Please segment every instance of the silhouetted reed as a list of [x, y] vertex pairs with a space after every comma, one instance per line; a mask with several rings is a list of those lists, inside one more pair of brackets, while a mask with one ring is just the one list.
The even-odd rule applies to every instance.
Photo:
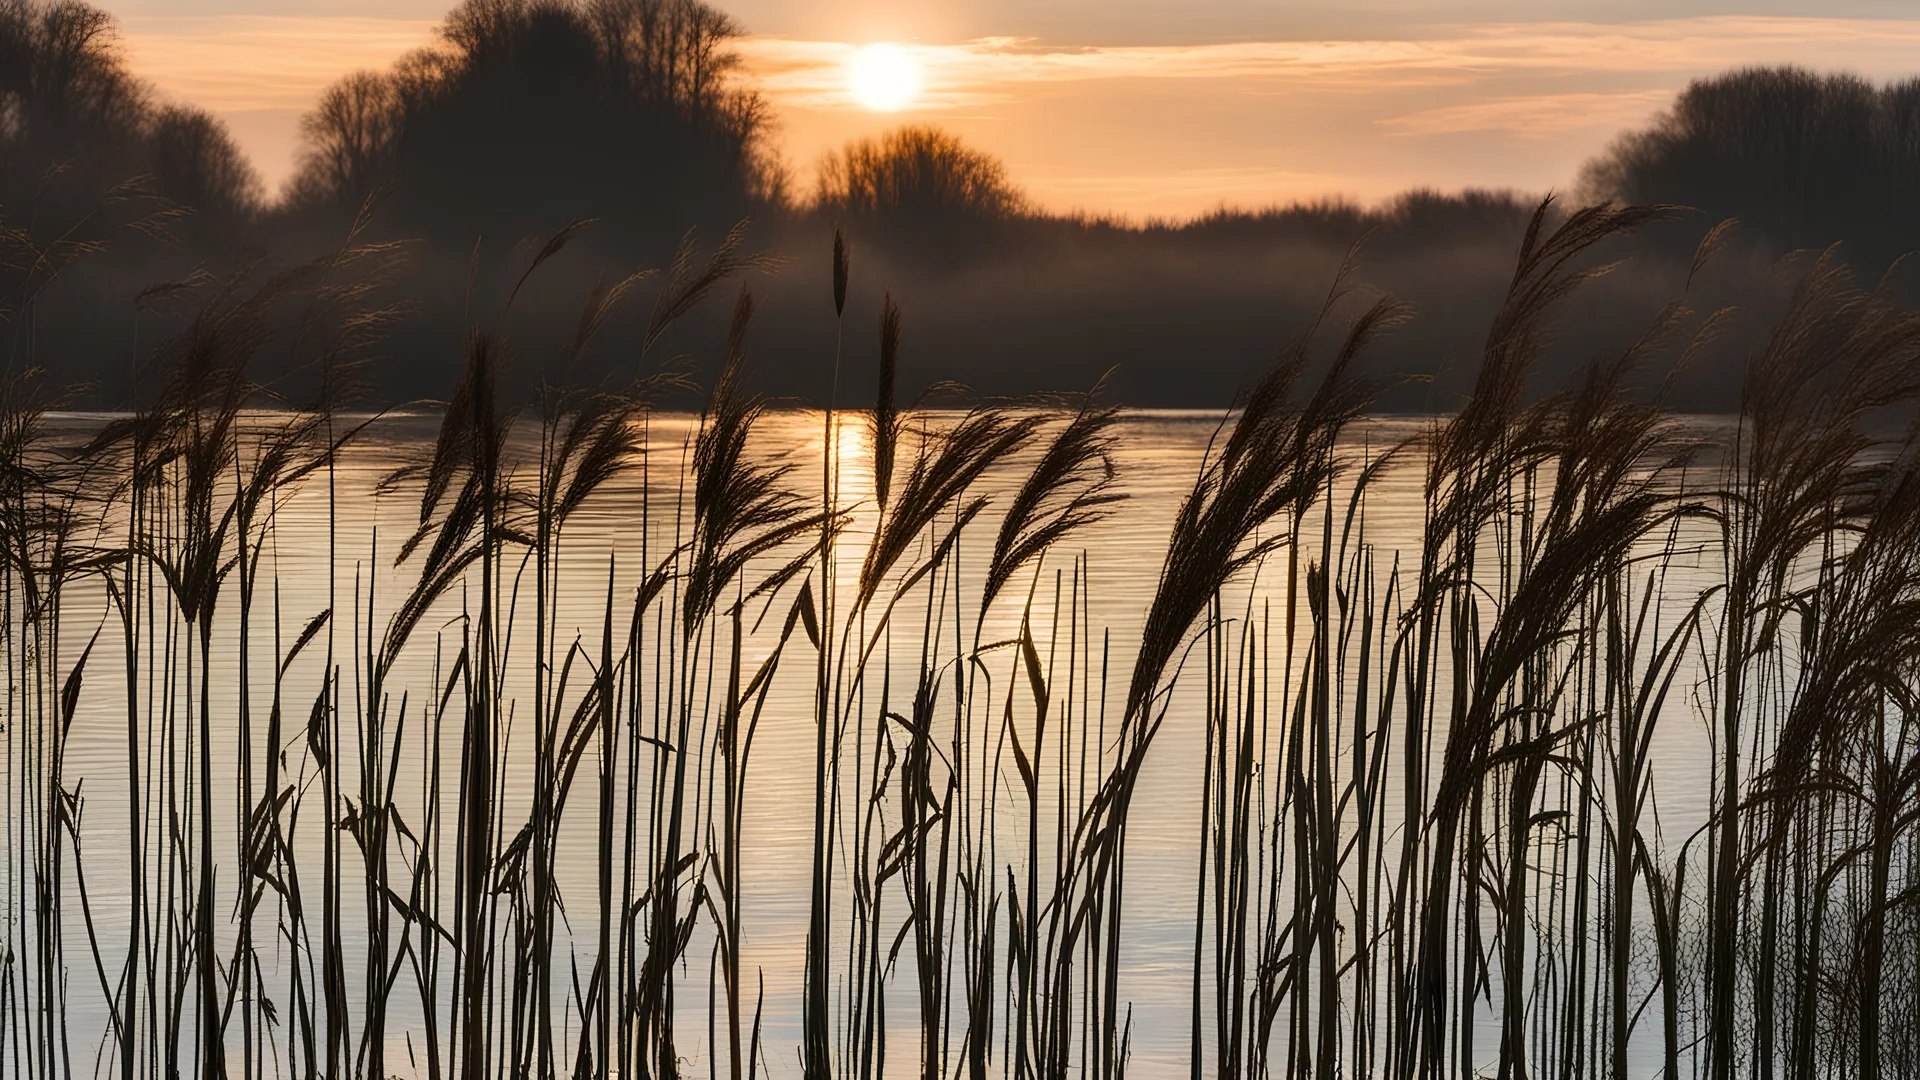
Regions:
[[[67, 419], [24, 371], [0, 387], [0, 644], [5, 656], [6, 947], [0, 950], [0, 1059], [21, 1076], [718, 1076], [1117, 1078], [1141, 1066], [1131, 992], [1141, 887], [1128, 873], [1148, 778], [1195, 748], [1187, 1069], [1196, 1076], [1903, 1075], [1917, 1063], [1919, 738], [1920, 486], [1908, 416], [1920, 386], [1920, 315], [1817, 255], [1750, 366], [1742, 412], [1723, 427], [1673, 415], [1644, 384], [1716, 347], [1730, 316], [1669, 304], [1635, 342], [1560, 389], [1532, 385], [1553, 315], [1599, 272], [1598, 247], [1666, 215], [1663, 208], [1537, 208], [1469, 398], [1414, 437], [1378, 440], [1366, 351], [1411, 316], [1397, 301], [1356, 296], [1348, 258], [1316, 318], [1222, 417], [1175, 512], [1136, 646], [1097, 619], [1102, 526], [1127, 513], [1127, 415], [1101, 395], [902, 405], [906, 313], [882, 302], [873, 409], [823, 414], [817, 491], [811, 454], [769, 444], [776, 417], [751, 384], [752, 295], [742, 287], [698, 417], [661, 413], [682, 369], [650, 362], [635, 380], [574, 381], [605, 323], [642, 288], [655, 287], [645, 346], [762, 257], [735, 231], [704, 259], [690, 237], [660, 278], [635, 273], [593, 290], [524, 407], [502, 391], [515, 344], [497, 319], [478, 319], [430, 447], [378, 466], [377, 504], [406, 507], [399, 538], [349, 518], [348, 484], [367, 484], [366, 417], [343, 411], [356, 369], [387, 315], [363, 286], [395, 253], [355, 239], [310, 265], [161, 287], [146, 302], [198, 297], [201, 313], [138, 359], [151, 398], [107, 421]], [[805, 932], [786, 952], [759, 952], [763, 720], [814, 757], [781, 764], [811, 790], [782, 811], [809, 836]], [[126, 762], [124, 820], [89, 822], [71, 747], [98, 729]], [[591, 223], [571, 223], [536, 251], [517, 280], [529, 288]], [[1707, 735], [1710, 777], [1667, 758], [1690, 727]], [[857, 284], [844, 240], [832, 255], [835, 316]], [[124, 830], [129, 890], [104, 897], [111, 846]], [[1412, 536], [1389, 542], [1380, 507], [1417, 510]]]

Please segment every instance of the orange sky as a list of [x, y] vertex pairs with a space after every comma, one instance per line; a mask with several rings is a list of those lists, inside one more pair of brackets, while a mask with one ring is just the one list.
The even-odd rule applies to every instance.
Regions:
[[[911, 107], [891, 114], [868, 111], [848, 93], [846, 70], [857, 45], [886, 36], [883, 17], [851, 15], [837, 40], [817, 15], [786, 17], [761, 11], [774, 30], [743, 41], [748, 67], [777, 110], [780, 144], [802, 190], [822, 150], [905, 121], [938, 122], [1004, 159], [1015, 179], [1044, 206], [1133, 216], [1184, 216], [1222, 205], [1254, 206], [1330, 194], [1373, 200], [1413, 186], [1563, 188], [1575, 180], [1580, 164], [1622, 128], [1645, 121], [1692, 77], [1747, 63], [1792, 62], [1818, 68], [1846, 67], [1878, 79], [1920, 72], [1920, 19], [1715, 15], [1635, 21], [1470, 21], [1335, 25], [1323, 36], [1226, 38], [1140, 31], [1086, 35], [1086, 44], [1051, 35], [984, 37], [977, 11], [943, 39], [902, 24], [894, 36], [921, 71], [922, 92]], [[378, 67], [430, 40], [435, 20], [413, 0], [386, 14], [252, 14], [129, 0], [122, 6], [123, 44], [134, 67], [168, 97], [197, 102], [225, 118], [272, 187], [288, 174], [297, 152], [299, 116], [329, 81], [357, 68]], [[1033, 29], [1009, 15], [1009, 31]]]

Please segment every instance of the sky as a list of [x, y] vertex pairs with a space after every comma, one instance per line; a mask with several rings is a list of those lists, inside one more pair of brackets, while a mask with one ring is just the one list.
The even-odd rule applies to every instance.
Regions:
[[[1736, 66], [1772, 62], [1851, 71], [1882, 81], [1920, 75], [1920, 11], [1910, 4], [1869, 0], [1709, 2], [1705, 0], [1486, 0], [1480, 3], [1300, 0], [716, 0], [748, 30], [740, 46], [748, 72], [775, 108], [778, 148], [803, 194], [822, 152], [904, 123], [937, 123], [1001, 158], [1013, 179], [1043, 208], [1146, 219], [1338, 196], [1372, 203], [1413, 187], [1566, 190], [1577, 183], [1581, 165], [1625, 129], [1646, 123], [1691, 79]], [[226, 121], [272, 190], [295, 167], [299, 117], [333, 79], [428, 44], [449, 0], [104, 0], [120, 19], [129, 62], [165, 98], [202, 104]], [[894, 47], [881, 71], [906, 68], [914, 91], [900, 108], [874, 109], [850, 78], [880, 42]]]

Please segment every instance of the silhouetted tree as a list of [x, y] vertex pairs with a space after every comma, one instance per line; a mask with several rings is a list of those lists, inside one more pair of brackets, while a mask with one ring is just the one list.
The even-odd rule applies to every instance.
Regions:
[[607, 225], [677, 232], [692, 221], [724, 217], [778, 192], [778, 175], [765, 151], [766, 109], [760, 97], [736, 78], [739, 60], [728, 44], [742, 32], [730, 18], [696, 0], [467, 0], [441, 24], [438, 45], [409, 55], [385, 73], [356, 73], [332, 87], [302, 125], [307, 145], [288, 197], [293, 209], [354, 208], [382, 190], [392, 193], [383, 216], [400, 228], [459, 240], [503, 227], [514, 232], [580, 217], [598, 217]]
[[957, 137], [933, 126], [905, 126], [875, 138], [861, 139], [823, 157], [818, 172], [817, 203], [822, 210], [853, 217], [896, 218], [929, 222], [958, 219], [989, 220], [1013, 217], [1027, 212], [1026, 198], [1009, 182], [1003, 164], [990, 155], [969, 147]]
[[235, 219], [251, 213], [260, 203], [260, 183], [256, 172], [232, 140], [223, 124], [204, 110], [169, 105], [155, 113], [148, 125], [148, 155], [156, 189], [174, 202], [201, 210], [202, 216]]
[[196, 211], [199, 221], [188, 230], [228, 226], [246, 220], [260, 204], [259, 180], [218, 120], [197, 108], [158, 105], [146, 87], [128, 72], [116, 47], [116, 27], [110, 14], [75, 0], [0, 0], [0, 214], [60, 223], [84, 216], [110, 192], [136, 180], [155, 195]]
[[1001, 162], [940, 128], [917, 125], [854, 141], [822, 157], [818, 166], [814, 208], [820, 215], [841, 223], [856, 235], [907, 260], [936, 265], [955, 263], [968, 264], [997, 255], [1018, 259], [1054, 249], [1076, 231], [1076, 220], [1035, 213], [1022, 192], [1012, 185]]
[[329, 200], [363, 198], [375, 189], [397, 130], [398, 107], [395, 77], [362, 71], [342, 79], [327, 90], [313, 111], [302, 118], [301, 129], [305, 143], [300, 169], [287, 194], [295, 202], [321, 202]]
[[1792, 67], [1742, 69], [1692, 83], [1649, 127], [1623, 135], [1608, 152], [1587, 166], [1583, 182], [1591, 195], [1623, 202], [1663, 202], [1697, 207], [1717, 217], [1738, 216], [1749, 233], [1783, 247], [1817, 247], [1844, 240], [1851, 255], [1882, 261], [1920, 244], [1920, 79], [1879, 87], [1850, 74], [1819, 74]]

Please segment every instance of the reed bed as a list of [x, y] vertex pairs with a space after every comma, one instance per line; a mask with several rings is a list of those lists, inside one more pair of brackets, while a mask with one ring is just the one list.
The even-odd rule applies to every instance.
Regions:
[[[150, 289], [134, 307], [199, 303], [183, 334], [135, 349], [137, 409], [103, 421], [57, 414], [20, 333], [0, 405], [0, 651], [4, 651], [5, 944], [0, 945], [0, 1070], [18, 1077], [658, 1077], [959, 1078], [1595, 1076], [1903, 1076], [1920, 1069], [1920, 447], [1898, 429], [1920, 394], [1920, 313], [1814, 259], [1749, 369], [1740, 415], [1715, 427], [1672, 415], [1644, 387], [1714, 342], [1726, 318], [1670, 304], [1633, 346], [1543, 397], [1536, 371], [1555, 314], [1595, 272], [1594, 251], [1663, 209], [1539, 208], [1467, 401], [1378, 440], [1365, 352], [1408, 313], [1335, 281], [1322, 313], [1221, 420], [1169, 527], [1157, 584], [1130, 625], [1112, 625], [1100, 529], [1129, 512], [1124, 415], [1099, 394], [935, 408], [897, 396], [911, 325], [886, 302], [877, 387], [818, 413], [818, 445], [767, 446], [768, 405], [751, 390], [753, 296], [735, 280], [758, 264], [736, 232], [704, 259], [689, 244], [665, 274], [597, 290], [531, 399], [502, 400], [510, 343], [496, 319], [469, 334], [464, 377], [430, 418], [370, 418], [347, 409], [357, 366], [391, 313], [368, 306], [393, 250], [355, 242], [297, 269]], [[739, 288], [698, 419], [661, 410], [686, 380], [643, 354], [634, 383], [566, 382], [617, 305], [655, 289], [645, 347], [696, 306]], [[1138, 813], [1190, 807], [1189, 892], [1142, 891]], [[1141, 912], [1178, 912], [1177, 971], [1142, 1002]], [[379, 462], [359, 444], [388, 424], [438, 425], [415, 460]], [[777, 914], [753, 883], [784, 858], [802, 881]], [[835, 241], [834, 314], [858, 280], [850, 251]], [[1141, 1055], [1174, 1016], [1183, 1024], [1179, 1060]], [[255, 373], [273, 366], [318, 389], [301, 402]], [[1700, 761], [1662, 762], [1685, 732], [1708, 746]], [[553, 237], [521, 280], [561, 253], [578, 224]], [[1182, 798], [1142, 802], [1174, 776]]]

